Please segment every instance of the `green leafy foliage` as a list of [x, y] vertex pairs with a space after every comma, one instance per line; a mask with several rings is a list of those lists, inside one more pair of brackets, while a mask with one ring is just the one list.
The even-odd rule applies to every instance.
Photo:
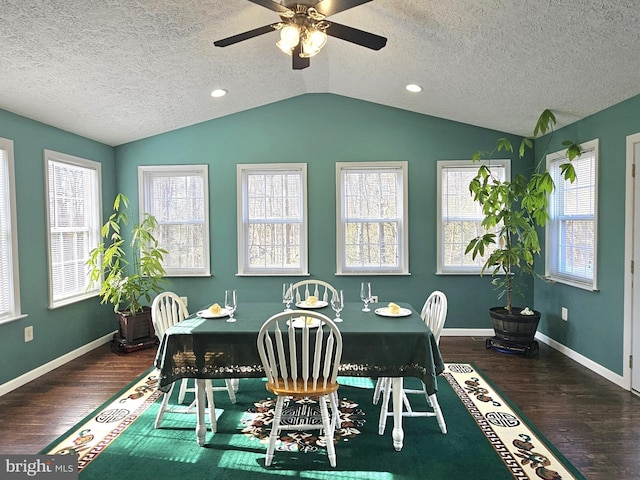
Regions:
[[[122, 234], [130, 222], [130, 203], [126, 196], [120, 193], [114, 199], [113, 212], [101, 230], [102, 237], [106, 240], [91, 251], [87, 263], [89, 267], [90, 285], [100, 284], [101, 303], [112, 303], [115, 312], [121, 311], [121, 307], [134, 314], [143, 310], [143, 301], [147, 306], [151, 303], [153, 295], [162, 291], [161, 284], [166, 273], [162, 264], [163, 258], [168, 252], [161, 248], [153, 233], [157, 225], [156, 218], [145, 213], [142, 222], [131, 226], [131, 239], [127, 242]], [[130, 252], [129, 260], [125, 248], [128, 244]]]
[[[548, 208], [548, 196], [553, 192], [555, 185], [549, 172], [544, 167], [544, 154], [529, 177], [519, 174], [512, 180], [502, 181], [492, 173], [489, 165], [480, 165], [476, 175], [469, 184], [469, 190], [474, 200], [481, 205], [483, 214], [482, 226], [486, 229], [497, 233], [485, 233], [471, 240], [465, 249], [465, 254], [471, 254], [472, 258], [481, 257], [495, 245], [496, 247], [483, 265], [482, 273], [490, 272], [493, 277], [492, 282], [500, 291], [498, 299], [506, 295], [507, 310], [512, 313], [514, 292], [520, 292], [524, 276], [537, 276], [533, 267], [535, 257], [541, 250], [537, 228], [544, 227], [549, 219]], [[528, 149], [533, 148], [533, 139], [552, 131], [557, 119], [550, 110], [544, 110], [538, 119], [532, 136], [523, 138], [518, 151], [519, 158], [524, 157]], [[576, 178], [575, 169], [571, 161], [580, 156], [582, 152], [579, 146], [572, 141], [564, 141], [563, 146], [567, 147], [567, 157], [569, 161], [560, 166], [562, 177], [572, 183]], [[472, 158], [474, 162], [486, 158], [491, 158], [495, 152], [505, 151], [513, 152], [513, 146], [507, 138], [499, 138], [493, 152], [476, 152]]]

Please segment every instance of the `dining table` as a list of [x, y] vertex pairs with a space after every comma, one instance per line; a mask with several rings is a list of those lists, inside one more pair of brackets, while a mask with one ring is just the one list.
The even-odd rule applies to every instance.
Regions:
[[[394, 426], [392, 432], [393, 446], [398, 452], [403, 448], [404, 435], [402, 424], [402, 397], [403, 377], [416, 377], [422, 381], [429, 395], [437, 393], [437, 376], [443, 372], [444, 366], [436, 340], [429, 328], [409, 303], [396, 302], [402, 308], [401, 315], [390, 314], [385, 304], [370, 304], [370, 312], [364, 312], [362, 302], [345, 302], [341, 315], [343, 321], [337, 324], [343, 338], [343, 350], [338, 375], [358, 377], [391, 377]], [[155, 360], [155, 365], [159, 372], [158, 389], [168, 392], [173, 382], [183, 378], [194, 378], [196, 382], [197, 423], [196, 438], [199, 445], [204, 445], [206, 433], [204, 418], [205, 406], [205, 379], [261, 378], [265, 376], [258, 352], [257, 338], [260, 328], [269, 317], [284, 310], [282, 303], [245, 302], [239, 305], [235, 313], [236, 322], [227, 322], [225, 317], [204, 318], [195, 313], [167, 330], [160, 343]], [[315, 305], [315, 310], [334, 320], [335, 315], [325, 301]], [[209, 304], [202, 307], [201, 314], [207, 316]]]

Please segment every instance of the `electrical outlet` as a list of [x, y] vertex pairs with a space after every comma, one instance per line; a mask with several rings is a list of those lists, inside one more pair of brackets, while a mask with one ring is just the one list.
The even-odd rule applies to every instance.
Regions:
[[180, 297], [180, 298], [184, 304], [186, 308], [187, 306], [188, 308], [188, 297], [184, 296]]
[[562, 320], [567, 321], [568, 321], [568, 310], [566, 307], [562, 307], [561, 310], [561, 316]]
[[378, 303], [378, 296], [376, 295], [372, 295], [371, 298], [371, 302], [374, 303]]
[[33, 340], [33, 326], [26, 326], [24, 330], [24, 340], [25, 342], [29, 342]]

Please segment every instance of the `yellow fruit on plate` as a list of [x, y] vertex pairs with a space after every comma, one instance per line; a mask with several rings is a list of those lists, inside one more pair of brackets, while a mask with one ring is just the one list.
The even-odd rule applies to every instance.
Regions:
[[400, 306], [392, 302], [388, 304], [388, 309], [389, 313], [394, 314], [399, 314], [400, 312]]
[[312, 317], [306, 317], [306, 321], [307, 325], [311, 325], [313, 322], [314, 318]]
[[317, 302], [317, 297], [315, 296], [308, 296], [306, 300], [307, 305], [315, 305]]
[[214, 303], [209, 309], [209, 310], [212, 314], [217, 315], [221, 313], [221, 308], [219, 304], [218, 303]]

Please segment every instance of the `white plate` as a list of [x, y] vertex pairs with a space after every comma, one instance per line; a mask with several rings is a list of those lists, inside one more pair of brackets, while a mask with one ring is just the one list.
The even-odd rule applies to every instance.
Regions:
[[317, 301], [314, 305], [310, 305], [305, 302], [307, 301], [304, 301], [296, 303], [296, 307], [310, 309], [317, 309], [326, 307], [328, 304], [326, 301], [318, 300]]
[[390, 317], [401, 317], [408, 316], [412, 313], [410, 309], [402, 308], [400, 308], [400, 312], [395, 314], [390, 312], [388, 307], [383, 307], [375, 309], [375, 313], [381, 316]]
[[202, 310], [197, 312], [197, 316], [198, 316], [202, 318], [212, 319], [221, 318], [228, 316], [229, 314], [228, 310], [224, 308], [222, 308], [219, 314], [215, 314], [213, 313], [208, 309]]
[[[297, 317], [293, 319], [293, 327], [296, 328], [304, 328], [305, 321], [305, 317]], [[317, 327], [321, 324], [320, 320], [316, 318], [312, 318], [310, 323], [308, 324], [309, 328], [313, 328]], [[287, 323], [289, 325], [290, 320], [288, 320]]]

